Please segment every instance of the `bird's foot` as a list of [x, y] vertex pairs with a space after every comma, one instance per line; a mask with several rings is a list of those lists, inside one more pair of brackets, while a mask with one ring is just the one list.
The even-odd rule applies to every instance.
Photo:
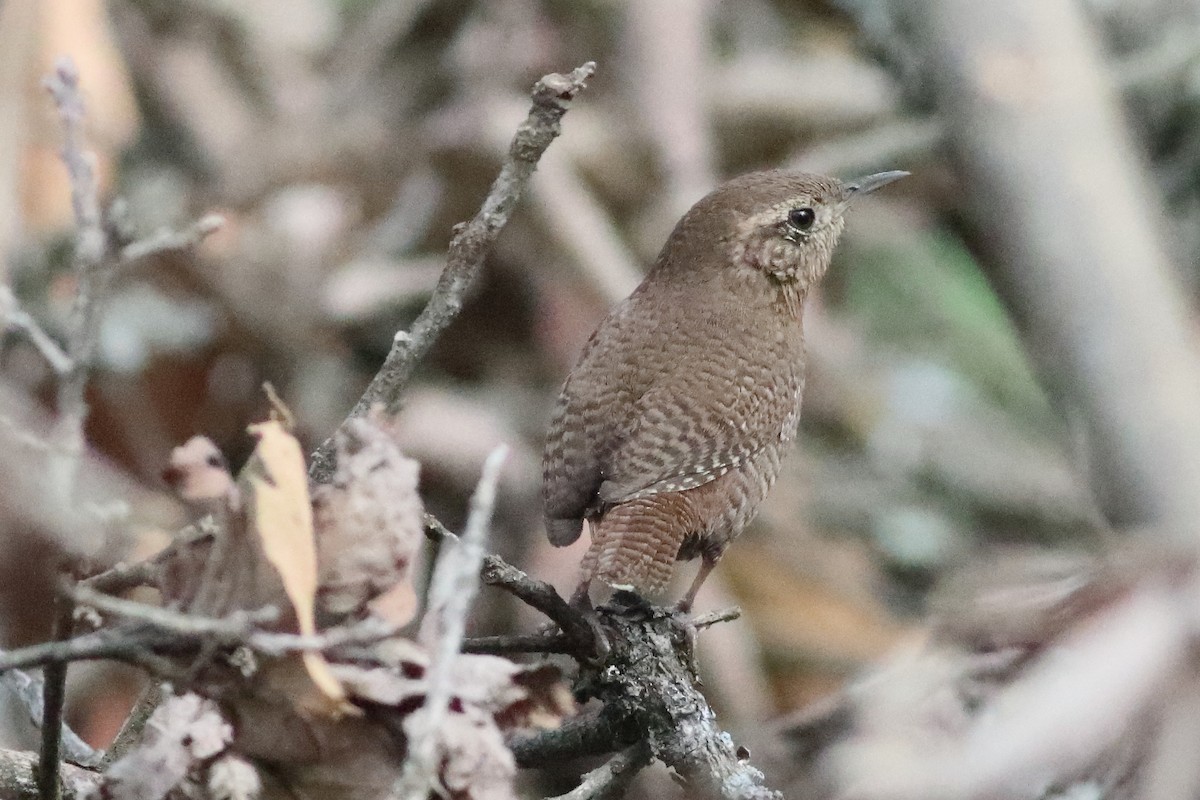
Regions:
[[588, 665], [595, 668], [602, 666], [606, 661], [612, 649], [597, 613], [594, 610], [582, 615], [591, 632], [591, 652], [583, 657]]
[[641, 595], [629, 589], [618, 589], [612, 594], [611, 601], [612, 605], [623, 613], [627, 613], [631, 611], [645, 614], [649, 614], [655, 611], [657, 607]]
[[590, 581], [583, 581], [573, 593], [568, 604], [577, 614], [588, 630], [588, 634], [580, 637], [579, 655], [590, 667], [600, 667], [607, 659], [611, 647], [590, 597]]

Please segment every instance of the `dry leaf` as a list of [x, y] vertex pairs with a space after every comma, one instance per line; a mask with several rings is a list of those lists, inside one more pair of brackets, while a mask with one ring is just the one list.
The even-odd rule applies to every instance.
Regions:
[[208, 771], [208, 788], [213, 800], [254, 800], [259, 797], [262, 791], [262, 783], [258, 772], [253, 765], [244, 759], [230, 754], [220, 758], [211, 765]]
[[[251, 426], [250, 430], [260, 441], [238, 480], [246, 508], [247, 523], [270, 564], [277, 570], [296, 616], [296, 621], [301, 634], [316, 634], [314, 608], [317, 585], [317, 560], [313, 529], [313, 522], [304, 457], [299, 444], [278, 422], [271, 421]], [[341, 686], [329, 671], [327, 663], [321, 653], [307, 652], [301, 656], [313, 683], [324, 697], [303, 699], [302, 704], [314, 701], [310, 710], [329, 713], [350, 711]]]
[[403, 625], [415, 616], [417, 601], [411, 582], [411, 565], [423, 542], [423, 507], [418, 491], [419, 465], [402, 454], [390, 429], [374, 415], [349, 421], [337, 434], [338, 467], [330, 484], [317, 487], [313, 499], [319, 570], [318, 606], [323, 619], [339, 620], [357, 612], [374, 599], [381, 598], [372, 608], [384, 612], [387, 620]]
[[[460, 653], [453, 666], [453, 704], [477, 708], [491, 716], [502, 730], [534, 726], [547, 728], [556, 727], [563, 718], [574, 713], [576, 708], [573, 698], [563, 681], [562, 671], [550, 664], [522, 665], [497, 656]], [[425, 670], [428, 666], [428, 655], [419, 645], [407, 640], [397, 639], [388, 643], [389, 650], [388, 661], [396, 665], [392, 668], [367, 667], [345, 664], [333, 664], [332, 669], [351, 696], [379, 705], [405, 710], [416, 701], [423, 702], [426, 690]]]
[[162, 477], [184, 503], [196, 511], [211, 512], [220, 507], [230, 508], [237, 505], [237, 490], [225, 458], [214, 442], [203, 436], [194, 436], [184, 444], [172, 450], [167, 467], [163, 470]]
[[233, 729], [222, 717], [213, 703], [192, 693], [168, 698], [156, 709], [147, 722], [141, 741], [121, 759], [114, 763], [105, 776], [101, 795], [109, 800], [159, 800], [182, 781], [194, 767], [223, 751], [233, 739]]
[[442, 766], [441, 783], [453, 797], [465, 800], [516, 800], [515, 788], [516, 766], [513, 755], [504, 742], [503, 735], [492, 719], [482, 711], [468, 706], [460, 713], [450, 713], [438, 735], [444, 760]]

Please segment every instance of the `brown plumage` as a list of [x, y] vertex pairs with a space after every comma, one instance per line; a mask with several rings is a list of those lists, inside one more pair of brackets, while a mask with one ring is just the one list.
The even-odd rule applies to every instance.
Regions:
[[599, 325], [563, 386], [548, 433], [543, 460], [543, 491], [548, 536], [559, 547], [577, 540], [586, 519], [593, 540], [582, 564], [582, 579], [575, 601], [584, 602], [593, 579], [648, 594], [660, 593], [671, 577], [675, 560], [703, 557], [701, 572], [680, 605], [689, 608], [697, 590], [730, 541], [749, 523], [771, 486], [796, 435], [804, 380], [804, 346], [801, 320], [804, 297], [825, 272], [843, 225], [843, 213], [851, 197], [873, 190], [907, 173], [884, 173], [844, 184], [830, 177], [771, 170], [730, 180], [697, 203], [679, 222], [642, 284]]

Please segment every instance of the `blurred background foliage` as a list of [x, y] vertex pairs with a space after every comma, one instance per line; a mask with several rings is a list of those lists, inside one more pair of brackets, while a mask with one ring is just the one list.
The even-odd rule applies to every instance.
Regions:
[[[796, 166], [846, 177], [882, 169], [908, 169], [914, 176], [856, 208], [826, 284], [808, 305], [809, 375], [800, 445], [756, 525], [730, 551], [700, 600], [708, 607], [738, 603], [744, 620], [708, 633], [701, 653], [712, 698], [736, 731], [827, 694], [915, 627], [928, 590], [946, 570], [1000, 546], [1033, 543], [1091, 549], [1106, 536], [1089, 487], [1087, 450], [1075, 410], [1046, 394], [1039, 340], [1024, 335], [980, 231], [963, 220], [964, 185], [948, 162], [926, 62], [893, 2], [448, 0], [8, 0], [0, 5], [0, 255], [9, 284], [47, 326], [60, 329], [70, 295], [70, 197], [55, 151], [58, 134], [38, 82], [58, 53], [69, 53], [80, 65], [95, 145], [117, 223], [140, 235], [218, 211], [227, 225], [195, 251], [137, 264], [121, 275], [106, 313], [88, 427], [97, 497], [128, 504], [113, 526], [127, 553], [156, 547], [183, 518], [157, 477], [169, 449], [196, 432], [208, 435], [238, 464], [250, 450], [245, 426], [266, 414], [261, 382], [270, 380], [298, 415], [302, 438], [313, 447], [333, 430], [434, 285], [452, 224], [475, 213], [537, 77], [595, 59], [598, 73], [571, 113], [461, 317], [422, 367], [399, 422], [406, 449], [423, 464], [422, 487], [430, 509], [455, 528], [484, 456], [498, 440], [513, 445], [493, 547], [564, 589], [572, 584], [579, 551], [552, 552], [539, 529], [540, 438], [559, 383], [594, 325], [635, 283], [680, 214], [721, 178], [754, 168]], [[1167, 214], [1162, 223], [1189, 291], [1195, 293], [1200, 235], [1200, 6], [1189, 0], [1090, 0], [1083, 5]], [[5, 440], [0, 501], [0, 626], [9, 645], [45, 636], [53, 563], [66, 537], [101, 537], [95, 530], [56, 531], [53, 515], [29, 502], [23, 450]], [[11, 336], [0, 356], [4, 418], [18, 428], [37, 426], [51, 376], [25, 344]], [[99, 743], [111, 735], [129, 688], [104, 671], [80, 669], [72, 710], [77, 728]], [[522, 624], [484, 593], [478, 630]], [[6, 737], [28, 745], [28, 727], [14, 718]]]

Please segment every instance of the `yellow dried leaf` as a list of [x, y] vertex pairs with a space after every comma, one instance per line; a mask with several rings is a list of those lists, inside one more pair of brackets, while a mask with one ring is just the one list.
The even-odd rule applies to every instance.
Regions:
[[[246, 505], [247, 520], [269, 562], [279, 574], [296, 616], [300, 634], [315, 635], [314, 605], [317, 585], [317, 561], [307, 475], [303, 453], [299, 444], [276, 420], [250, 426], [250, 432], [260, 440], [239, 479]], [[350, 710], [342, 685], [332, 675], [321, 653], [309, 652], [302, 656], [307, 673], [322, 696], [317, 710], [334, 713]]]

